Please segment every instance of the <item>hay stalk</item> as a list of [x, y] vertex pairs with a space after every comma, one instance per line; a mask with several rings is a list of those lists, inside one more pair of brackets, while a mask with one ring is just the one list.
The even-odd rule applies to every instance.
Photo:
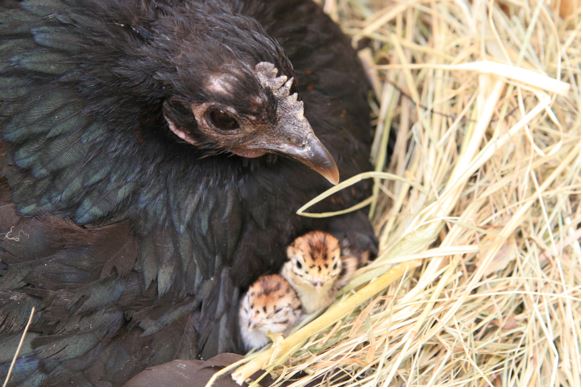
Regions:
[[[276, 378], [274, 385], [426, 385], [470, 386], [581, 385], [581, 337], [581, 253], [580, 152], [580, 21], [576, 13], [564, 11], [579, 6], [571, 0], [553, 3], [551, 8], [546, 2], [463, 0], [393, 1], [325, 0], [327, 8], [355, 40], [370, 39], [370, 47], [361, 55], [379, 101], [373, 104], [376, 131], [372, 152], [374, 171], [360, 174], [323, 193], [297, 212], [308, 217], [327, 217], [336, 213], [310, 213], [309, 207], [365, 178], [375, 181], [372, 197], [350, 209], [371, 205], [371, 216], [379, 236], [379, 257], [356, 276], [327, 311], [266, 350], [248, 356], [234, 373], [241, 383], [260, 369]], [[394, 155], [386, 153], [390, 130], [398, 132]]]

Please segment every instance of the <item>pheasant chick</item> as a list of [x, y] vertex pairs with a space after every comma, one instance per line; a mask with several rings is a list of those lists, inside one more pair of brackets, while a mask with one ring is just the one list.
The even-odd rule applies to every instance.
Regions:
[[301, 303], [295, 291], [280, 274], [262, 276], [252, 284], [241, 300], [239, 312], [239, 323], [242, 340], [246, 351], [260, 348], [267, 344], [272, 336], [279, 335], [286, 335], [301, 316], [302, 312]]
[[338, 240], [331, 234], [321, 231], [312, 231], [295, 239], [287, 248], [288, 261], [284, 264], [281, 273], [296, 291], [300, 299], [305, 313], [312, 313], [325, 307], [332, 302], [338, 289], [338, 285], [343, 269], [340, 246]]

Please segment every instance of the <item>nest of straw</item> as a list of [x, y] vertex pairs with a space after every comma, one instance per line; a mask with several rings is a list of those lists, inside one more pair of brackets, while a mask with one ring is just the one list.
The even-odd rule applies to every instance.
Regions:
[[[360, 54], [374, 87], [373, 107], [376, 133], [371, 155], [376, 171], [364, 173], [333, 188], [299, 211], [311, 217], [327, 216], [307, 213], [311, 204], [362, 179], [375, 180], [373, 197], [356, 207], [369, 205], [380, 243], [379, 258], [358, 273], [329, 309], [298, 328], [289, 336], [224, 371], [242, 382], [261, 369], [275, 380], [274, 385], [346, 385], [581, 386], [580, 191], [580, 21], [578, 1], [469, 0], [330, 0], [321, 2], [326, 10], [355, 41], [369, 44]], [[394, 155], [386, 153], [390, 130], [398, 132]]]

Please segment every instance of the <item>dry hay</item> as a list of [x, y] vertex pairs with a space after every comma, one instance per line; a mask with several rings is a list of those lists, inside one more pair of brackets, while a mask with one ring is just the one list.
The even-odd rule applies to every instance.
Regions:
[[[371, 215], [380, 239], [380, 258], [359, 273], [333, 306], [312, 321], [264, 351], [248, 356], [233, 373], [241, 382], [259, 369], [266, 369], [279, 384], [358, 385], [429, 385], [580, 386], [581, 353], [580, 242], [580, 22], [578, 1], [394, 0], [323, 0], [326, 11], [358, 42], [368, 42], [369, 49], [360, 52], [374, 85], [377, 103], [373, 103], [376, 133], [372, 156], [376, 170], [340, 184], [335, 191], [363, 178], [375, 179]], [[390, 130], [398, 133], [395, 153], [389, 157], [386, 153]]]

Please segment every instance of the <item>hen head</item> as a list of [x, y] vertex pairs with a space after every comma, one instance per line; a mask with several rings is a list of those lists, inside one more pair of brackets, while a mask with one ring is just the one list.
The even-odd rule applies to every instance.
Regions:
[[170, 92], [163, 104], [163, 113], [169, 130], [178, 142], [184, 142], [199, 150], [203, 150], [205, 155], [228, 154], [246, 158], [257, 158], [269, 154], [275, 154], [295, 159], [317, 172], [334, 184], [339, 181], [339, 172], [334, 158], [315, 134], [304, 114], [303, 103], [294, 92], [293, 68], [278, 43], [267, 36], [259, 27], [232, 15], [224, 20], [207, 21], [213, 26], [202, 25], [196, 33], [185, 27], [182, 33], [179, 27], [173, 27], [172, 35], [183, 39], [174, 38], [170, 44], [162, 41], [162, 45], [170, 46], [171, 50], [167, 51], [170, 73], [161, 77], [167, 82]]

